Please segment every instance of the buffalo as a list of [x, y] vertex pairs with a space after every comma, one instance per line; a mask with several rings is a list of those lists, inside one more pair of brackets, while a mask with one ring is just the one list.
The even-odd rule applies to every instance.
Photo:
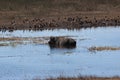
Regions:
[[75, 48], [76, 46], [76, 41], [75, 40], [71, 38], [61, 37], [50, 37], [49, 43], [48, 41], [50, 47], [53, 48]]

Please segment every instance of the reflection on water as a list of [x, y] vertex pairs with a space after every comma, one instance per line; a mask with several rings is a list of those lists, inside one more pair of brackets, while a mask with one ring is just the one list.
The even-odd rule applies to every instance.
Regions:
[[69, 36], [73, 38], [77, 41], [77, 47], [74, 49], [50, 49], [50, 48], [47, 44], [43, 45], [39, 44], [35, 44], [19, 45], [15, 47], [9, 46], [4, 46], [0, 47], [0, 73], [0, 79], [4, 80], [8, 79], [13, 80], [13, 79], [17, 80], [30, 79], [37, 77], [43, 78], [52, 76], [55, 77], [62, 75], [67, 76], [87, 75], [107, 76], [116, 76], [116, 75], [120, 76], [120, 61], [119, 63], [120, 55], [120, 50], [114, 51], [102, 51], [94, 53], [90, 52], [87, 48], [91, 47], [92, 46], [107, 46], [120, 47], [120, 38], [119, 34], [120, 32], [120, 28], [112, 28], [108, 27], [110, 28], [101, 28], [91, 29], [71, 30], [66, 30], [62, 29], [58, 30], [46, 30], [37, 32], [31, 31], [23, 31], [25, 32], [19, 31], [15, 31], [11, 33], [10, 32], [6, 32], [4, 33], [0, 32], [0, 37], [41, 37], [60, 36]]

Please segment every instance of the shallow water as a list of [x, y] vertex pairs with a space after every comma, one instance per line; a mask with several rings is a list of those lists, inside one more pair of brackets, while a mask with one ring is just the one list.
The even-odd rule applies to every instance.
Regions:
[[120, 31], [120, 27], [115, 28], [109, 27], [105, 28], [96, 28], [76, 30], [67, 30], [63, 29], [57, 30], [52, 30], [36, 31], [38, 32], [32, 31], [15, 31], [11, 33], [9, 32], [0, 32], [0, 37], [41, 37], [60, 36], [69, 36], [73, 38], [77, 41], [77, 47], [74, 49], [50, 49], [50, 47], [46, 44], [35, 44], [19, 45], [15, 47], [9, 46], [1, 46], [0, 49], [0, 80], [4, 80], [8, 79], [11, 80], [16, 79], [14, 80], [32, 79], [37, 78], [56, 77], [61, 75], [64, 76], [77, 76], [81, 75], [96, 76], [120, 76], [120, 61], [119, 63], [120, 55], [120, 50], [114, 51], [99, 51], [95, 53], [91, 52], [86, 48], [88, 48], [92, 46], [105, 46], [120, 47], [120, 37], [119, 35]]

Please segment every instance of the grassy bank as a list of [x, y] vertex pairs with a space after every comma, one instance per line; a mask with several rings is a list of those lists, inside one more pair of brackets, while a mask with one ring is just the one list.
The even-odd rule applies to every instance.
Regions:
[[106, 16], [108, 16], [108, 18], [115, 17], [119, 15], [120, 15], [120, 0], [90, 0], [92, 1], [86, 0], [0, 0], [0, 25], [2, 25], [12, 21], [12, 20], [17, 21], [23, 20], [27, 18], [27, 19], [36, 18], [44, 18], [53, 17], [58, 18], [58, 17], [75, 16], [81, 16], [85, 17], [86, 16], [91, 18], [95, 17], [98, 18], [102, 18]]
[[66, 12], [66, 10], [75, 11], [104, 11], [109, 10], [107, 11], [112, 10], [118, 10], [120, 7], [120, 1], [118, 0], [90, 0], [92, 1], [86, 0], [0, 0], [0, 10], [3, 11], [8, 10], [6, 11], [10, 10], [8, 11], [28, 10], [28, 11], [31, 10], [36, 10], [41, 11], [46, 10], [44, 11], [49, 10], [51, 11], [52, 9], [53, 11], [56, 10], [61, 11], [65, 10]]
[[120, 9], [120, 1], [118, 0], [90, 0], [92, 1], [86, 0], [0, 0], [0, 14], [4, 16], [2, 17], [8, 18], [6, 17], [11, 18], [13, 18], [17, 16], [20, 17], [27, 16], [31, 17], [29, 16], [49, 16], [49, 15], [51, 16], [58, 15], [56, 16], [60, 15], [71, 14], [79, 12], [84, 12], [88, 11], [87, 12], [91, 11], [104, 12], [112, 12], [110, 11], [115, 12], [113, 11], [118, 12]]

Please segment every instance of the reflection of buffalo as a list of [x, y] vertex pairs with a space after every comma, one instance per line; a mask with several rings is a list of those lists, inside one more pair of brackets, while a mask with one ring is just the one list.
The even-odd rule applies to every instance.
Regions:
[[59, 37], [50, 37], [50, 39], [49, 44], [51, 48], [75, 48], [76, 46], [76, 41], [75, 40], [71, 38]]

